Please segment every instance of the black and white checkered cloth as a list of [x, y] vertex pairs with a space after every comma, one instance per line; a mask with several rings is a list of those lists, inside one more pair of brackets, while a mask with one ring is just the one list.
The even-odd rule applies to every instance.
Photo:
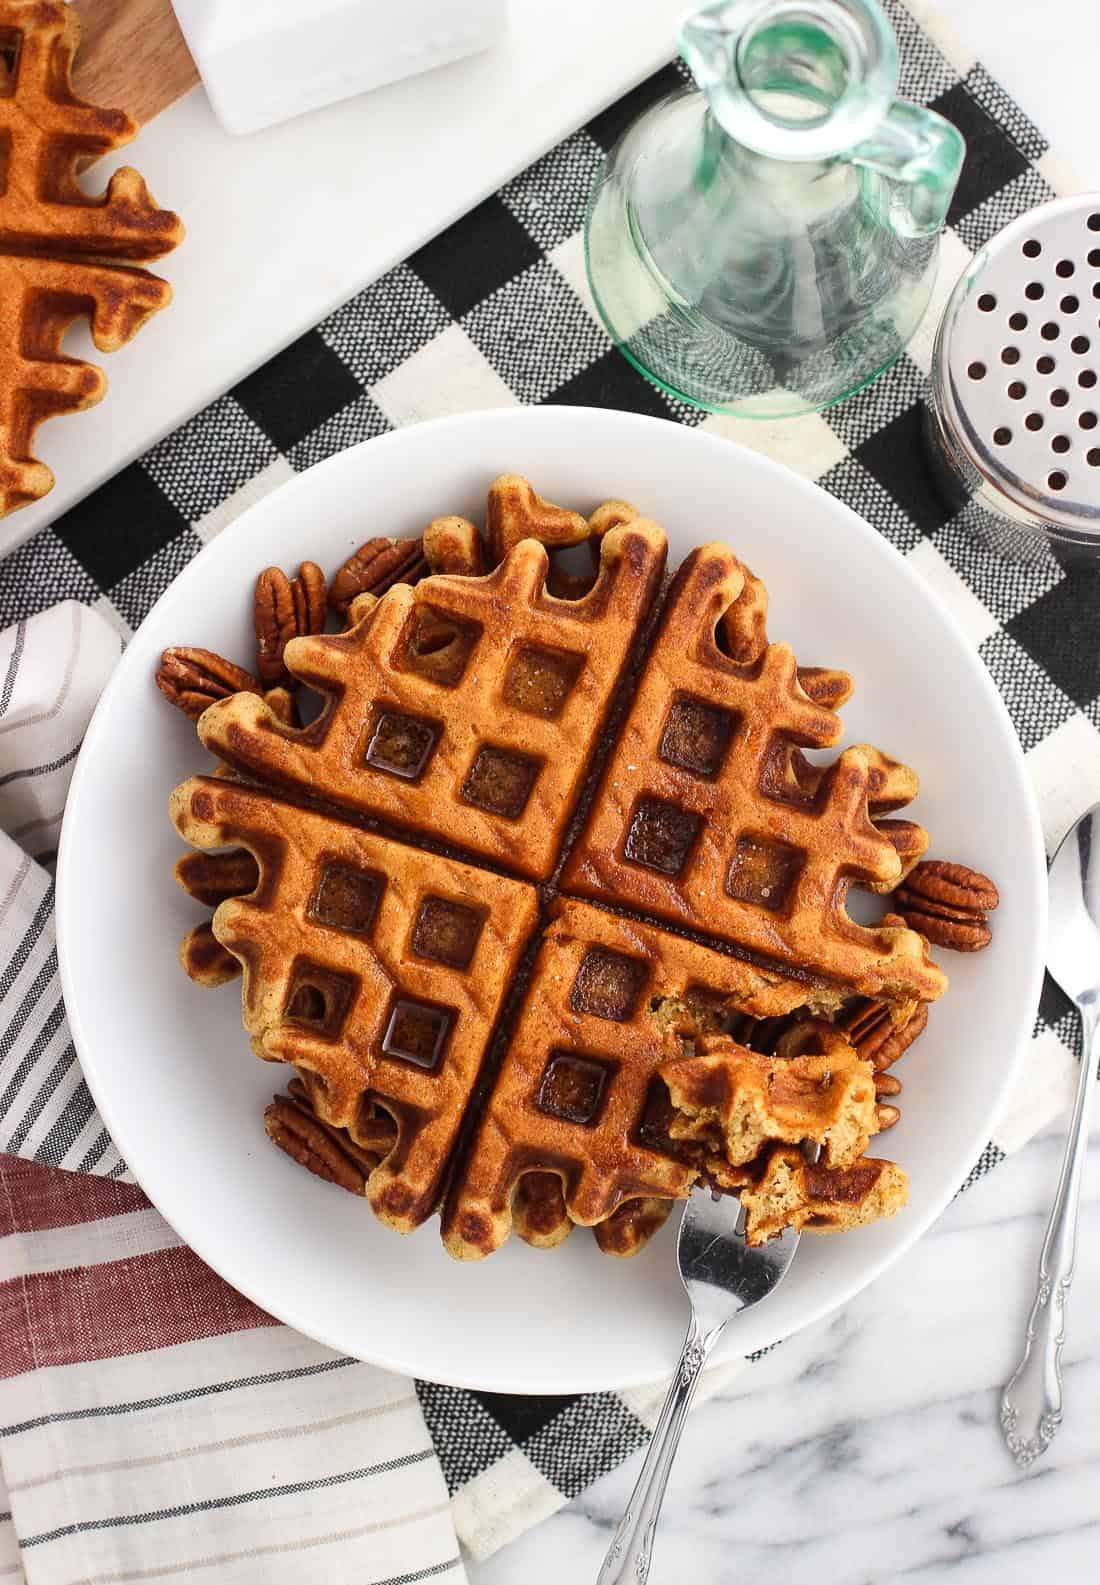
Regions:
[[[886, 0], [902, 48], [901, 94], [937, 109], [962, 129], [969, 150], [945, 235], [939, 286], [928, 317], [907, 353], [868, 389], [822, 414], [767, 425], [693, 411], [659, 393], [613, 349], [595, 314], [584, 278], [581, 226], [585, 199], [601, 157], [634, 116], [681, 78], [672, 64], [604, 112], [488, 200], [219, 399], [0, 564], [0, 630], [68, 598], [98, 608], [126, 638], [189, 559], [252, 502], [325, 456], [399, 425], [471, 408], [541, 402], [621, 407], [722, 433], [783, 460], [859, 511], [912, 562], [959, 618], [997, 682], [1023, 744], [1051, 846], [1081, 809], [1100, 799], [1100, 647], [1095, 638], [1100, 573], [1067, 573], [1052, 555], [1022, 565], [999, 560], [942, 501], [929, 476], [921, 443], [921, 402], [936, 321], [951, 286], [970, 256], [1010, 219], [1070, 187], [1034, 125], [934, 18]], [[420, 1384], [421, 1403], [453, 1494], [458, 1532], [475, 1553], [486, 1553], [570, 1498], [644, 1442], [653, 1418], [655, 1394], [514, 1398]], [[88, 1162], [88, 1141], [98, 1137], [63, 1021], [45, 880], [17, 959], [0, 970], [0, 1148], [32, 1154], [57, 1166], [124, 1172], [105, 1135], [96, 1163]], [[967, 1183], [989, 1170], [1063, 1105], [1075, 1062], [1076, 1024], [1066, 999], [1047, 981], [1026, 1077]], [[0, 670], [17, 673], [18, 628]], [[0, 768], [0, 785], [38, 767]], [[66, 1142], [80, 1135], [83, 1159]], [[42, 1083], [28, 1082], [32, 1057]]]

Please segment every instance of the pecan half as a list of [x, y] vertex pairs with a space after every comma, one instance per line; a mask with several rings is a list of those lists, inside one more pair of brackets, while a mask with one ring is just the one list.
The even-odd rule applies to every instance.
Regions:
[[893, 1022], [889, 1005], [872, 999], [861, 999], [848, 1008], [837, 1020], [838, 1027], [842, 1029], [860, 1056], [870, 1062], [876, 1074], [893, 1065], [917, 1039], [927, 1026], [928, 1006], [920, 1002], [905, 1025], [898, 1026]]
[[481, 575], [485, 571], [484, 547], [477, 527], [469, 520], [459, 516], [446, 516], [432, 520], [424, 531], [423, 542], [424, 553], [431, 573], [473, 576]]
[[311, 1171], [356, 1193], [365, 1193], [367, 1180], [374, 1169], [393, 1147], [397, 1137], [397, 1125], [392, 1117], [376, 1105], [365, 1106], [356, 1125], [356, 1139], [345, 1129], [334, 1126], [320, 1117], [312, 1102], [308, 1086], [298, 1074], [288, 1082], [288, 1096], [276, 1096], [265, 1114], [265, 1125], [272, 1140]]
[[327, 583], [321, 568], [313, 561], [305, 561], [300, 566], [298, 575], [291, 583], [295, 617], [298, 634], [307, 636], [323, 631], [326, 618], [327, 602]]
[[308, 561], [301, 564], [297, 577], [291, 580], [281, 568], [271, 566], [258, 576], [254, 598], [254, 620], [258, 649], [257, 671], [261, 681], [268, 686], [283, 685], [290, 681], [284, 663], [285, 646], [292, 638], [316, 634], [323, 630], [326, 611], [326, 586], [323, 573], [317, 564]]
[[212, 909], [229, 898], [244, 895], [254, 890], [259, 880], [258, 866], [252, 854], [242, 849], [220, 852], [189, 851], [177, 861], [174, 872], [176, 881], [187, 894]]
[[368, 593], [379, 596], [396, 583], [414, 584], [430, 572], [422, 539], [373, 538], [361, 545], [339, 568], [329, 587], [328, 598], [331, 609], [340, 616], [347, 616], [349, 607], [357, 595]]
[[992, 941], [992, 934], [984, 917], [980, 915], [968, 920], [947, 918], [899, 900], [899, 906], [903, 907], [905, 921], [909, 927], [924, 937], [931, 945], [960, 952], [974, 952], [984, 949]]
[[900, 1118], [901, 1114], [899, 1107], [889, 1104], [877, 1104], [876, 1109], [877, 1131], [881, 1132], [894, 1126]]
[[211, 923], [207, 921], [195, 927], [184, 936], [180, 948], [180, 961], [186, 973], [194, 982], [213, 989], [238, 977], [242, 971], [241, 962], [214, 937]]
[[999, 896], [996, 886], [988, 877], [963, 865], [939, 860], [918, 863], [895, 894], [895, 905], [907, 924], [933, 944], [959, 951], [977, 951], [988, 945], [992, 938], [986, 914], [998, 906]]
[[264, 1115], [265, 1130], [272, 1142], [298, 1163], [315, 1175], [358, 1195], [366, 1194], [368, 1172], [315, 1116], [289, 1097], [278, 1095], [266, 1109]]
[[874, 1081], [876, 1098], [881, 1098], [885, 1096], [895, 1096], [901, 1093], [902, 1087], [901, 1081], [894, 1075], [888, 1072], [877, 1072]]
[[212, 651], [195, 646], [173, 646], [164, 650], [155, 679], [157, 687], [168, 700], [192, 720], [197, 720], [209, 705], [236, 692], [260, 692], [259, 683], [251, 673]]
[[[329, 1123], [321, 1115], [304, 1078], [297, 1072], [287, 1085], [290, 1096], [339, 1142], [348, 1153], [370, 1172], [395, 1144], [398, 1132], [397, 1124], [393, 1117], [376, 1103], [362, 1104], [355, 1124], [355, 1138], [345, 1129]], [[317, 1083], [323, 1088], [323, 1081], [318, 1079]]]

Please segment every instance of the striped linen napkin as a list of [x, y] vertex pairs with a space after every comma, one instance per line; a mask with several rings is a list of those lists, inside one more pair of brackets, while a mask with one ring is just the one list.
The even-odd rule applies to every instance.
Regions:
[[39, 1585], [111, 1585], [177, 1576], [304, 1585], [352, 1577], [363, 1585], [406, 1585], [428, 1579], [464, 1580], [446, 1484], [411, 1381], [337, 1355], [283, 1326], [229, 1287], [187, 1249], [134, 1185], [95, 1109], [76, 1060], [61, 1000], [52, 925], [53, 888], [46, 866], [56, 845], [72, 767], [94, 704], [122, 649], [118, 635], [98, 612], [67, 601], [0, 634], [0, 1111], [0, 1207], [0, 1580]]
[[98, 1118], [75, 1057], [61, 997], [52, 924], [53, 886], [43, 862], [54, 858], [72, 770], [88, 720], [121, 651], [121, 639], [100, 614], [71, 600], [0, 633], [0, 916], [0, 1149], [44, 1162], [116, 1175], [125, 1168]]
[[348, 1578], [366, 1585], [405, 1585], [437, 1578], [453, 1585], [465, 1581], [444, 1481], [411, 1381], [334, 1354], [273, 1320], [219, 1279], [181, 1242], [135, 1187], [95, 1176], [77, 1176], [8, 1156], [0, 1161], [0, 1580], [42, 1585], [109, 1585], [171, 1577], [308, 1585]]

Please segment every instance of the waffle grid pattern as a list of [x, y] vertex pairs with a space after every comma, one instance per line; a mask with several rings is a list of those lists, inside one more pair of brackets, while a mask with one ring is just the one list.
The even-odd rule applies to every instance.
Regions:
[[[504, 1030], [492, 1102], [482, 1116], [444, 1217], [444, 1243], [460, 1259], [486, 1255], [508, 1237], [513, 1189], [546, 1198], [523, 1174], [561, 1175], [565, 1201], [555, 1226], [604, 1223], [624, 1203], [683, 1195], [695, 1177], [644, 1129], [651, 1082], [668, 1053], [653, 1007], [700, 991], [711, 1006], [723, 989], [748, 1016], [781, 1016], [815, 997], [836, 1007], [847, 988], [887, 993], [885, 966], [896, 941], [917, 971], [901, 997], [938, 996], [944, 981], [908, 929], [869, 933], [846, 917], [839, 874], [888, 885], [901, 869], [893, 843], [870, 823], [871, 762], [861, 749], [811, 773], [820, 786], [812, 797], [785, 777], [767, 786], [776, 753], [786, 773], [793, 745], [822, 747], [840, 736], [838, 715], [803, 692], [793, 652], [767, 642], [764, 586], [722, 545], [692, 554], [669, 591], [659, 640], [641, 668], [637, 705], [610, 756], [608, 782], [617, 789], [677, 761], [674, 797], [710, 788], [714, 826], [704, 887], [728, 866], [723, 831], [730, 824], [739, 890], [723, 915], [685, 887], [687, 925], [725, 939], [707, 947], [564, 900], [573, 887], [570, 866], [550, 915], [565, 917], [543, 940], [519, 1017]], [[530, 539], [517, 542], [488, 579], [438, 577], [387, 591], [348, 633], [297, 640], [287, 650], [290, 670], [334, 700], [322, 734], [286, 726], [256, 694], [239, 693], [210, 708], [198, 730], [213, 756], [272, 786], [397, 822], [401, 839], [451, 839], [546, 876], [568, 838], [572, 791], [590, 781], [603, 708], [629, 649], [641, 636], [664, 557], [664, 534], [636, 518], [605, 536], [596, 586], [577, 603], [546, 600], [547, 553]], [[179, 834], [201, 848], [244, 846], [261, 867], [256, 896], [222, 902], [214, 922], [217, 940], [245, 963], [244, 1016], [256, 1053], [304, 1071], [323, 1121], [358, 1136], [359, 1107], [381, 1105], [399, 1124], [398, 1145], [370, 1175], [367, 1196], [382, 1221], [412, 1229], [427, 1217], [512, 976], [500, 969], [437, 987], [414, 962], [424, 921], [421, 878], [456, 866], [301, 810], [291, 837], [280, 798], [223, 780], [198, 780], [179, 788], [173, 801]], [[551, 784], [532, 832], [523, 807], [494, 807], [495, 823], [471, 828], [464, 806], [485, 754], [514, 755]], [[468, 871], [470, 886], [506, 961], [514, 965], [530, 931], [532, 890]], [[663, 834], [635, 841], [638, 814], [599, 856], [627, 876], [672, 868]], [[558, 705], [561, 670], [528, 672], [523, 701], [543, 705], [550, 676], [553, 712], [505, 706], [519, 662], [569, 658], [567, 693]], [[730, 947], [777, 959], [774, 937], [785, 941], [794, 978], [731, 958]], [[653, 899], [613, 877], [608, 901], [647, 909]], [[745, 667], [721, 654], [713, 637], [722, 628], [734, 652], [756, 655]], [[403, 913], [389, 904], [399, 871], [409, 873]], [[789, 887], [773, 874], [778, 851], [792, 856]], [[504, 922], [522, 892], [529, 894], [509, 939]], [[620, 799], [596, 792], [592, 824]], [[813, 979], [813, 950], [825, 959], [825, 986]], [[708, 719], [718, 713], [737, 724], [716, 735]], [[677, 829], [694, 815], [667, 803]], [[678, 687], [695, 691], [688, 722]], [[827, 673], [837, 697], [848, 679]], [[488, 790], [515, 796], [500, 777]], [[478, 723], [494, 721], [490, 744]]]
[[458, 1254], [466, 1243], [477, 1254], [496, 1247], [506, 1237], [511, 1220], [508, 1204], [527, 1152], [566, 1167], [565, 1207], [582, 1225], [604, 1220], [614, 1209], [619, 1196], [675, 1196], [687, 1191], [695, 1174], [648, 1140], [645, 1126], [653, 1079], [670, 1054], [661, 1036], [660, 1008], [725, 1006], [728, 997], [750, 1017], [781, 1017], [804, 1004], [807, 987], [760, 971], [740, 960], [634, 919], [625, 919], [586, 903], [561, 898], [542, 940], [505, 1062], [495, 1082], [444, 1218], [444, 1240]]
[[261, 874], [253, 896], [223, 901], [216, 916], [220, 939], [245, 962], [244, 1021], [258, 1056], [294, 1066], [308, 1076], [314, 1104], [326, 1121], [356, 1134], [361, 1104], [381, 1102], [399, 1124], [398, 1144], [371, 1176], [369, 1194], [375, 1214], [404, 1232], [420, 1224], [435, 1207], [439, 1183], [515, 967], [537, 919], [534, 888], [296, 809], [293, 843], [283, 837], [286, 807], [224, 778], [194, 778], [173, 795], [173, 812], [180, 834], [199, 847], [244, 847], [254, 854]]
[[850, 920], [842, 907], [848, 879], [888, 888], [901, 869], [895, 847], [870, 821], [871, 765], [863, 749], [849, 749], [827, 770], [812, 799], [782, 774], [796, 746], [819, 748], [834, 744], [842, 730], [836, 712], [808, 698], [799, 684], [796, 659], [787, 645], [762, 642], [758, 660], [743, 667], [721, 653], [711, 635], [736, 607], [743, 571], [727, 548], [712, 544], [689, 557], [674, 585], [662, 623], [593, 812], [564, 876], [564, 889], [623, 903], [671, 920], [706, 920], [708, 930], [756, 951], [842, 979], [873, 996], [895, 976], [911, 996], [935, 997], [938, 982], [907, 933], [864, 929]]
[[573, 604], [547, 598], [547, 553], [530, 541], [516, 547], [488, 579], [437, 576], [412, 588], [397, 587], [349, 633], [296, 640], [288, 649], [287, 663], [297, 675], [335, 699], [323, 742], [281, 728], [269, 709], [253, 695], [226, 701], [203, 718], [202, 739], [210, 751], [252, 773], [311, 789], [334, 804], [412, 828], [541, 879], [553, 869], [560, 848], [562, 812], [571, 808], [602, 727], [618, 677], [664, 565], [665, 536], [652, 525], [631, 523], [606, 536], [597, 583], [584, 599]]

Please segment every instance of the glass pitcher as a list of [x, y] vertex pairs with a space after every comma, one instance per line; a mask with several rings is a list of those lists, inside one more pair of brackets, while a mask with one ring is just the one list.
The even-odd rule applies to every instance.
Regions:
[[935, 277], [939, 236], [961, 167], [965, 147], [959, 131], [936, 113], [895, 97], [898, 49], [891, 27], [875, 0], [716, 0], [691, 15], [682, 26], [679, 47], [703, 92], [687, 86], [649, 109], [628, 129], [608, 157], [590, 197], [585, 236], [589, 278], [597, 306], [615, 342], [639, 369], [675, 396], [707, 409], [766, 419], [820, 408], [851, 394], [889, 366], [909, 340], [926, 309]]

